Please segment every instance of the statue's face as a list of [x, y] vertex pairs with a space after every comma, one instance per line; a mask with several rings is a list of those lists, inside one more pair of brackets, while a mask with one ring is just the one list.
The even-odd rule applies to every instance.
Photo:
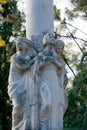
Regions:
[[47, 38], [47, 42], [50, 43], [54, 43], [54, 39], [55, 41], [54, 36], [55, 35], [49, 34]]
[[63, 52], [63, 47], [61, 46], [57, 47], [56, 46], [56, 51], [60, 56]]
[[47, 46], [49, 51], [53, 51], [54, 47], [55, 46], [51, 45], [48, 44]]
[[16, 44], [16, 47], [18, 51], [22, 51], [23, 47], [22, 42], [21, 44], [20, 42]]
[[16, 45], [18, 51], [22, 53], [26, 52], [28, 48], [28, 45], [25, 43], [18, 42]]

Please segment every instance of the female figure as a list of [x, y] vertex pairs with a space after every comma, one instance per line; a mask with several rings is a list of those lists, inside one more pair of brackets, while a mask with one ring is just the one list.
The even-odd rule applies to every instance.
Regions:
[[32, 80], [30, 74], [31, 67], [34, 62], [34, 59], [33, 59], [36, 54], [35, 50], [32, 48], [31, 41], [25, 38], [19, 38], [16, 45], [17, 51], [11, 58], [11, 63], [9, 76], [8, 93], [13, 105], [12, 118], [12, 130], [26, 130], [30, 128], [30, 90], [31, 82]]
[[59, 117], [60, 111], [59, 113], [58, 105], [60, 102], [60, 98], [61, 96], [59, 91], [60, 89], [58, 78], [57, 74], [61, 75], [62, 71], [62, 64], [59, 60], [57, 56], [57, 54], [54, 49], [55, 47], [55, 40], [53, 35], [51, 34], [46, 34], [43, 39], [43, 43], [44, 49], [41, 57], [41, 54], [38, 55], [40, 55], [39, 59], [34, 65], [36, 68], [36, 75], [39, 75], [36, 77], [39, 77], [38, 83], [39, 87], [38, 86], [39, 91], [39, 95], [40, 111], [39, 115], [40, 129], [43, 130], [62, 130], [59, 126], [60, 120], [59, 122]]

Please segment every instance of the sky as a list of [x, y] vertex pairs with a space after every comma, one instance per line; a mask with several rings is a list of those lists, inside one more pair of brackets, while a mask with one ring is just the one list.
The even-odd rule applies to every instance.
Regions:
[[[68, 9], [73, 9], [75, 7], [71, 4], [70, 0], [54, 0], [54, 4], [57, 5], [57, 8], [60, 9], [60, 12], [61, 12], [61, 18], [62, 20], [65, 18], [66, 18], [67, 21], [68, 21], [66, 15], [65, 15], [64, 11], [67, 6]], [[86, 22], [82, 19], [81, 18], [75, 18], [73, 21], [69, 21], [70, 22], [70, 24], [74, 25], [76, 27], [84, 31], [85, 33], [87, 32], [87, 21]], [[80, 33], [78, 32], [79, 34], [78, 35], [80, 35]], [[82, 35], [82, 34], [81, 35]], [[83, 37], [83, 36], [82, 37]]]
[[70, 1], [71, 0], [54, 0], [54, 5], [56, 5], [59, 10], [60, 8], [61, 12], [61, 19], [64, 19], [65, 16], [64, 13], [65, 8], [68, 7], [68, 9], [72, 9], [73, 7], [73, 6]]

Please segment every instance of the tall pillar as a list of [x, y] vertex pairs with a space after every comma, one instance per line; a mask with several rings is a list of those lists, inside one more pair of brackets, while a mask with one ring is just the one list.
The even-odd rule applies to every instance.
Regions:
[[[41, 50], [42, 48], [42, 42], [43, 36], [47, 33], [53, 33], [54, 27], [54, 22], [53, 7], [53, 0], [26, 0], [26, 38], [27, 38], [33, 41], [34, 44], [38, 50]], [[38, 106], [32, 106], [31, 109], [31, 126], [32, 130], [36, 130], [40, 129], [38, 127]]]
[[[35, 41], [40, 42], [41, 38], [42, 36], [43, 38], [43, 35], [50, 32], [51, 33], [53, 33], [54, 26], [53, 22], [54, 23], [53, 8], [53, 0], [26, 0], [26, 37], [31, 40], [34, 40], [35, 43]], [[39, 41], [38, 39], [39, 37]]]

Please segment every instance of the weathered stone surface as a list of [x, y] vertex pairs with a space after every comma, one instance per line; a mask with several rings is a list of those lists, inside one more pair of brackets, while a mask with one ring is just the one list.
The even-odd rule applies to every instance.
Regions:
[[68, 102], [67, 93], [65, 89], [68, 81], [65, 69], [65, 66], [62, 58], [62, 54], [64, 47], [64, 42], [60, 40], [54, 38], [53, 29], [53, 0], [26, 0], [27, 15], [26, 22], [26, 37], [28, 38], [19, 38], [17, 41], [16, 45], [17, 51], [11, 58], [11, 62], [9, 75], [8, 94], [13, 105], [12, 116], [12, 130], [63, 130], [63, 117], [68, 105]]
[[[12, 130], [62, 130], [63, 128], [63, 117], [65, 112], [67, 108], [67, 94], [65, 88], [65, 87], [67, 83], [67, 78], [65, 68], [65, 66], [62, 59], [62, 54], [64, 47], [64, 45], [63, 41], [57, 40], [55, 40], [54, 35], [49, 33], [44, 36], [43, 41], [43, 51], [37, 53], [34, 46], [31, 41], [25, 38], [19, 38], [16, 45], [17, 51], [12, 57], [11, 59], [11, 63], [9, 77], [8, 93], [10, 98], [11, 99], [13, 104], [12, 119]], [[61, 41], [63, 44], [60, 44]]]
[[54, 28], [52, 27], [54, 26], [53, 23], [54, 23], [53, 20], [54, 22], [53, 9], [53, 0], [48, 0], [50, 1], [44, 0], [37, 0], [39, 1], [35, 0], [26, 0], [26, 11], [27, 9], [26, 13], [27, 11], [26, 16], [26, 35], [28, 39], [31, 39], [31, 36], [37, 36], [43, 34], [49, 33], [53, 33]]

